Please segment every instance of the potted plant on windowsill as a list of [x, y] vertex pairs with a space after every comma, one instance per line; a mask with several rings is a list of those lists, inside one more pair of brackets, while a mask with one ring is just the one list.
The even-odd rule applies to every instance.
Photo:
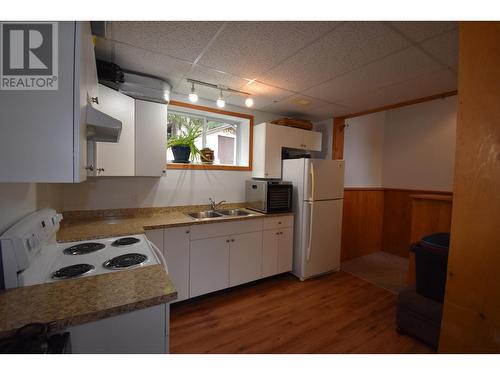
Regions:
[[190, 160], [195, 161], [200, 156], [200, 151], [195, 144], [196, 139], [202, 134], [202, 130], [200, 125], [192, 125], [187, 127], [185, 132], [178, 135], [173, 136], [167, 140], [167, 148], [171, 148], [174, 156], [173, 163], [190, 163]]

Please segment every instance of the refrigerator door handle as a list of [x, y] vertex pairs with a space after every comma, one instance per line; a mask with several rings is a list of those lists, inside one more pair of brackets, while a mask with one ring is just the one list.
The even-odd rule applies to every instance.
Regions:
[[311, 178], [310, 193], [310, 200], [313, 201], [314, 201], [315, 183], [315, 177], [314, 164], [312, 161], [310, 164], [310, 174]]
[[306, 255], [306, 260], [309, 261], [311, 256], [312, 235], [313, 229], [313, 210], [314, 206], [312, 201], [307, 203], [311, 204], [310, 205], [310, 209], [309, 226], [309, 234], [308, 245]]

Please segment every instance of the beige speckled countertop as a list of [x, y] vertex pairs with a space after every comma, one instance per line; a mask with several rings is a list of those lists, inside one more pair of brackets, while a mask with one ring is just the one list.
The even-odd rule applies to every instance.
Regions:
[[167, 274], [161, 265], [152, 265], [123, 271], [63, 281], [11, 289], [0, 292], [0, 337], [5, 337], [14, 334], [17, 329], [29, 323], [40, 323], [49, 324], [50, 330], [56, 330], [71, 326], [85, 323], [131, 311], [169, 302], [177, 298], [177, 293]]
[[[244, 209], [253, 215], [236, 217], [223, 217], [200, 220], [193, 219], [185, 214], [187, 212], [194, 212], [208, 209], [208, 206], [183, 206], [179, 207], [169, 207], [153, 209], [131, 209], [94, 211], [94, 216], [92, 216], [92, 211], [84, 211], [64, 213], [64, 218], [61, 224], [61, 228], [57, 234], [57, 242], [67, 242], [87, 240], [101, 238], [123, 236], [137, 234], [143, 234], [146, 230], [178, 226], [197, 225], [235, 220], [251, 220], [257, 218], [287, 215], [294, 215], [290, 213], [264, 214], [258, 212], [246, 209]], [[230, 205], [224, 205], [222, 209], [241, 207], [241, 205], [235, 204]]]

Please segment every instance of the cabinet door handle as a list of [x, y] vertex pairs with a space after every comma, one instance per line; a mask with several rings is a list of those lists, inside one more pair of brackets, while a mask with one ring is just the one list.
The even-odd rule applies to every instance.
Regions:
[[99, 172], [103, 172], [106, 170], [103, 168], [97, 168], [97, 171]]
[[100, 104], [99, 103], [99, 101], [97, 95], [96, 97], [92, 97], [90, 98], [92, 103]]
[[85, 166], [85, 170], [94, 171], [94, 167], [92, 163], [91, 165], [90, 165], [86, 167]]
[[231, 239], [231, 242], [235, 242], [235, 240], [233, 239]]
[[228, 239], [227, 238], [226, 243], [229, 243], [231, 241]]
[[185, 233], [188, 234], [190, 233], [190, 230], [186, 230]]

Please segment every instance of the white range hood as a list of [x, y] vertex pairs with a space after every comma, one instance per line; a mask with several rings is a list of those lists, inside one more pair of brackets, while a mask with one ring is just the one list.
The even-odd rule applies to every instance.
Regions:
[[90, 141], [103, 142], [118, 143], [122, 128], [122, 122], [98, 110], [90, 105], [87, 105], [87, 140]]

